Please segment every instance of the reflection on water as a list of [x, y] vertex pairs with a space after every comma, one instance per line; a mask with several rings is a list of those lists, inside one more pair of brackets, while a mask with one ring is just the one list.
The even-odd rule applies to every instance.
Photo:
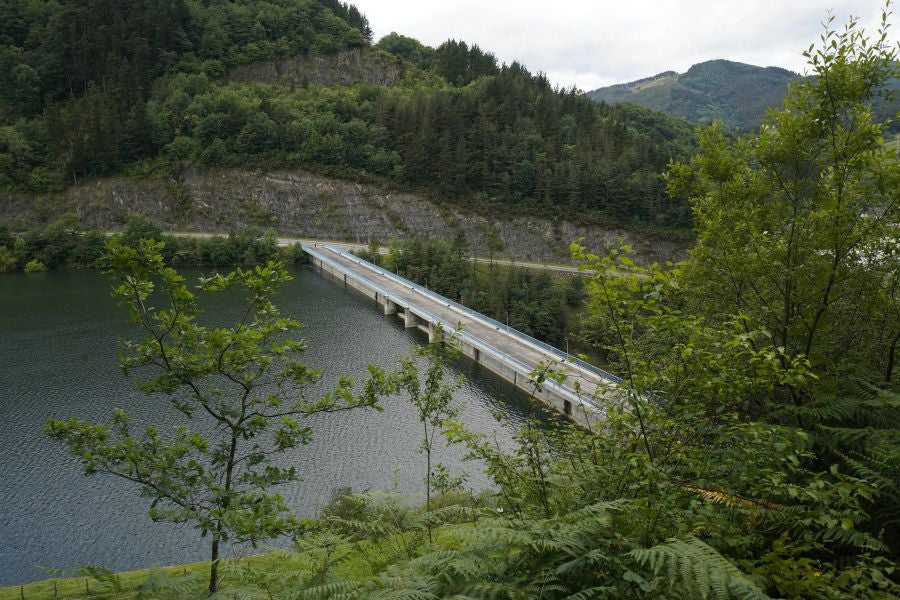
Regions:
[[[97, 272], [66, 272], [0, 275], [0, 443], [0, 586], [46, 578], [41, 566], [63, 568], [96, 564], [119, 570], [205, 559], [208, 545], [189, 527], [151, 523], [146, 514], [148, 500], [138, 497], [136, 486], [110, 477], [83, 477], [77, 462], [43, 436], [41, 429], [47, 418], [80, 417], [106, 423], [114, 406], [123, 406], [140, 421], [170, 428], [179, 421], [164, 399], [143, 397], [115, 365], [119, 341], [139, 333], [126, 323], [126, 313], [109, 297], [110, 283]], [[386, 399], [383, 412], [357, 411], [314, 418], [315, 441], [285, 456], [285, 461], [296, 466], [303, 481], [282, 489], [290, 505], [301, 515], [315, 514], [335, 487], [350, 486], [357, 490], [387, 489], [395, 485], [401, 492], [414, 493], [420, 489], [422, 456], [418, 454], [420, 425], [403, 397]], [[303, 268], [294, 272], [295, 279], [285, 286], [278, 302], [284, 313], [306, 324], [300, 335], [310, 343], [304, 360], [324, 372], [318, 391], [332, 385], [340, 374], [365, 375], [368, 363], [393, 368], [397, 356], [409, 353], [412, 345], [428, 341], [421, 332], [405, 330], [398, 319], [383, 316], [372, 301]], [[498, 428], [490, 411], [499, 409], [513, 425], [534, 409], [520, 391], [469, 361], [460, 361], [450, 370], [463, 373], [467, 381], [457, 395], [466, 405], [459, 418], [473, 430], [488, 433]], [[463, 448], [440, 448], [437, 458], [453, 469], [470, 472], [469, 486], [481, 489], [489, 484], [476, 464], [462, 462]], [[208, 308], [209, 315], [227, 315], [234, 307], [233, 299], [222, 298]], [[501, 444], [510, 444], [510, 431], [501, 428], [497, 434]]]

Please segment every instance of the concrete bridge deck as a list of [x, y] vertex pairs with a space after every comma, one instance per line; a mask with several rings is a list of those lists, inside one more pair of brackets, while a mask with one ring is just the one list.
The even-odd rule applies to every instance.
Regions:
[[446, 336], [459, 327], [459, 344], [466, 355], [530, 393], [534, 390], [528, 375], [541, 364], [552, 364], [553, 368], [566, 373], [566, 379], [561, 385], [548, 380], [535, 396], [560, 411], [580, 421], [602, 418], [603, 406], [591, 397], [600, 388], [599, 397], [610, 396], [611, 387], [620, 382], [618, 378], [541, 342], [357, 257], [336, 245], [320, 245], [302, 245], [314, 264], [351, 287], [358, 289], [384, 306], [385, 315], [395, 313], [403, 317], [406, 327], [419, 327], [429, 332], [431, 340], [437, 323], [441, 324]]

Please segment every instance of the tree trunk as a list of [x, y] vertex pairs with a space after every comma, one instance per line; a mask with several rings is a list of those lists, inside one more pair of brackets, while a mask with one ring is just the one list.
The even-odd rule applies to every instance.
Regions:
[[[211, 550], [211, 560], [209, 590], [210, 594], [214, 594], [217, 590], [218, 580], [219, 546], [222, 535], [223, 528], [223, 524], [220, 518], [217, 523], [216, 531], [213, 535]], [[231, 441], [227, 466], [226, 469], [225, 488], [226, 496], [223, 501], [223, 508], [227, 509], [229, 504], [229, 499], [227, 495], [231, 488], [235, 461], [237, 441], [237, 437], [234, 431], [232, 431]]]
[[220, 542], [218, 530], [213, 536], [211, 550], [211, 557], [210, 576], [208, 590], [210, 594], [214, 594], [217, 590], [218, 578], [219, 552], [219, 546]]
[[890, 384], [892, 381], [892, 376], [895, 363], [895, 359], [898, 342], [900, 342], [900, 331], [895, 336], [890, 346], [888, 353], [888, 360], [885, 372], [885, 383]]
[[426, 462], [427, 466], [426, 479], [426, 508], [427, 526], [429, 541], [429, 543], [433, 543], [432, 532], [432, 528], [430, 519], [431, 483], [431, 452], [430, 447], [426, 449]]

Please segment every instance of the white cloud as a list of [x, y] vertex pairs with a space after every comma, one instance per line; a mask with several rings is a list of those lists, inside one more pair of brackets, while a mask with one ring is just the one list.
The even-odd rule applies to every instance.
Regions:
[[533, 72], [544, 71], [553, 83], [565, 87], [575, 85], [584, 90], [652, 75], [669, 69], [682, 72], [695, 63], [720, 58], [764, 66], [781, 66], [801, 73], [806, 67], [801, 52], [817, 41], [830, 8], [841, 28], [851, 14], [861, 17], [861, 24], [873, 34], [879, 22], [881, 2], [874, 0], [769, 0], [749, 1], [653, 0], [612, 2], [608, 0], [562, 0], [537, 2], [533, 0], [461, 0], [437, 2], [404, 0], [356, 0], [357, 7], [366, 14], [377, 38], [393, 31], [416, 38], [433, 47], [450, 38], [461, 39], [493, 52], [501, 62], [520, 61]]

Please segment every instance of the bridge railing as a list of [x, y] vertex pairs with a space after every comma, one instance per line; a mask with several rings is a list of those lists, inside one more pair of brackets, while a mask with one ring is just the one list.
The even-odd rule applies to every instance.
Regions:
[[[303, 244], [301, 246], [306, 253], [337, 270], [353, 277], [388, 300], [406, 309], [411, 309], [410, 304], [364, 276], [355, 272], [348, 272], [346, 267], [322, 254], [314, 247]], [[529, 377], [533, 369], [512, 356], [469, 334], [463, 330], [456, 333], [460, 339], [483, 352], [500, 358], [502, 362], [508, 365], [522, 376]], [[552, 379], [547, 379], [544, 384], [556, 389], [557, 393], [576, 404], [588, 407], [601, 413], [605, 410], [601, 405]], [[454, 331], [455, 325], [442, 319], [417, 305], [414, 310], [423, 317], [435, 323], [439, 323], [448, 331]], [[352, 255], [354, 260], [363, 260]]]
[[537, 347], [562, 361], [594, 374], [604, 380], [617, 384], [623, 383], [621, 378], [576, 357], [553, 346], [478, 312], [415, 283], [399, 276], [390, 271], [381, 268], [339, 247], [329, 244], [323, 244], [323, 246], [369, 269], [393, 280], [405, 286], [410, 287], [446, 305], [450, 305], [457, 310], [499, 329], [527, 343]]

